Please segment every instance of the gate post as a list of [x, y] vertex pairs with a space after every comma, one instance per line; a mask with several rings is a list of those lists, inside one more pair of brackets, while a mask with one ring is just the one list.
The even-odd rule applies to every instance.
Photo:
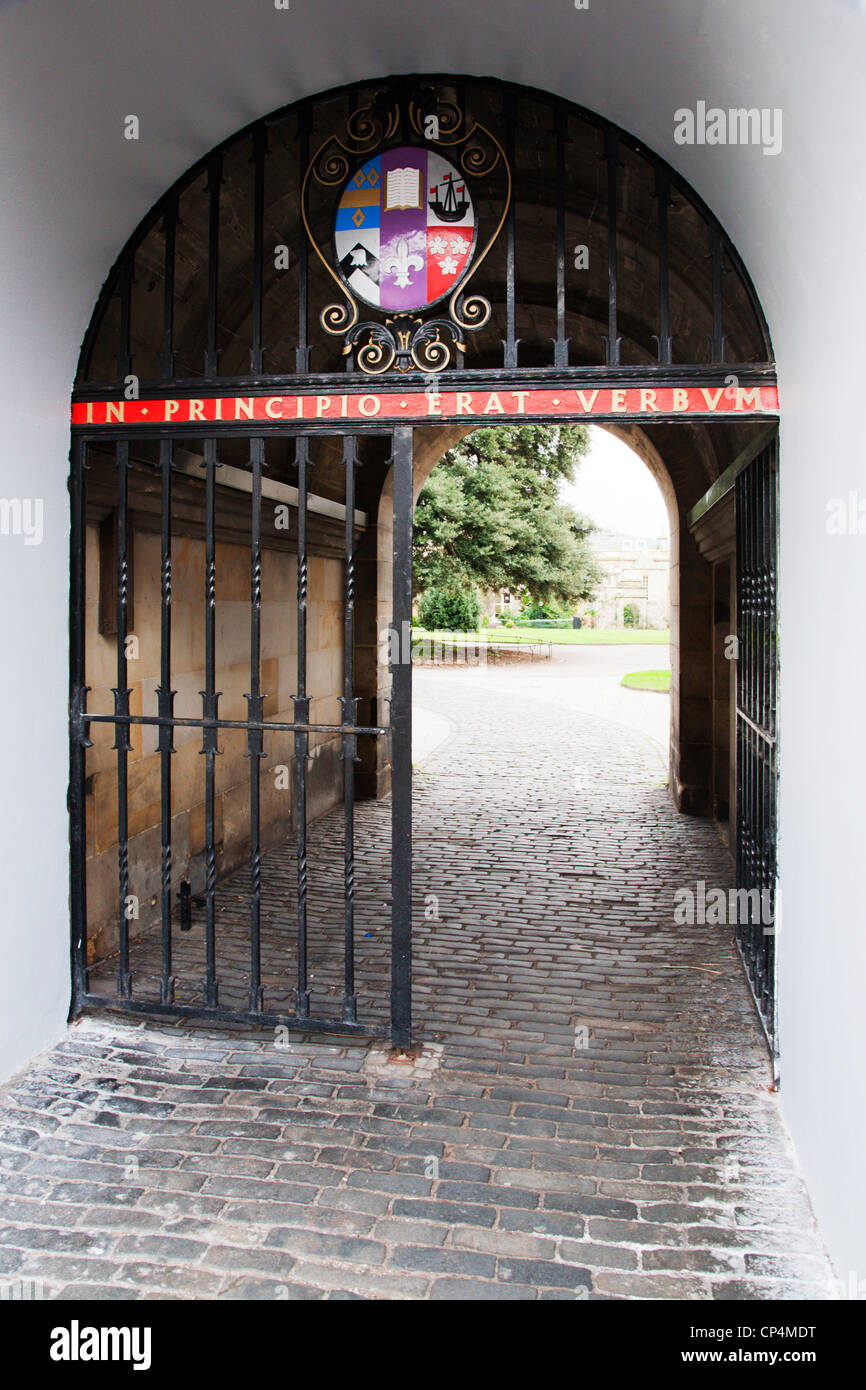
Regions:
[[390, 636], [391, 697], [390, 712], [392, 780], [392, 933], [391, 1040], [393, 1048], [408, 1048], [411, 1044], [412, 815], [412, 687], [411, 642], [412, 594], [413, 462], [413, 428], [396, 427], [393, 434], [393, 609]]

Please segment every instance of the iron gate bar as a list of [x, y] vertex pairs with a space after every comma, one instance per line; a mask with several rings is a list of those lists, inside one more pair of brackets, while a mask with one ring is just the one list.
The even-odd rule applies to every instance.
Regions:
[[73, 439], [71, 451], [70, 491], [71, 511], [70, 540], [70, 748], [69, 808], [70, 812], [70, 879], [72, 998], [70, 1014], [74, 1013], [88, 986], [86, 929], [87, 921], [86, 869], [86, 750], [91, 744], [88, 727], [83, 715], [88, 688], [85, 684], [85, 583], [86, 561], [85, 539], [86, 491], [84, 464], [86, 445], [79, 439]]
[[161, 997], [163, 1003], [171, 1004], [174, 994], [174, 982], [172, 976], [172, 831], [171, 827], [172, 775], [171, 759], [174, 752], [172, 723], [175, 693], [171, 688], [171, 649], [172, 523], [171, 519], [173, 447], [171, 440], [161, 440], [160, 445], [161, 487], [161, 618], [160, 641], [160, 685], [157, 691], [158, 711], [164, 722], [159, 725], [158, 747], [160, 751], [161, 809], [161, 890], [162, 958]]
[[[644, 365], [617, 364], [615, 368], [607, 366], [573, 366], [565, 370], [554, 367], [519, 367], [518, 374], [506, 368], [446, 370], [436, 375], [436, 391], [470, 391], [479, 393], [511, 387], [520, 389], [545, 388], [574, 389], [592, 384], [613, 389], [647, 382], [659, 387], [693, 384], [698, 387], [724, 385], [734, 365], [741, 386], [778, 384], [774, 363], [680, 363], [662, 364], [650, 362]], [[320, 394], [396, 394], [428, 386], [430, 375], [414, 371], [401, 374], [399, 383], [390, 378], [377, 378], [387, 385], [371, 392], [370, 376], [326, 373], [301, 377], [296, 375], [201, 377], [178, 378], [171, 383], [173, 396], [183, 399], [214, 395], [259, 397], [286, 394], [313, 398]], [[321, 422], [311, 418], [300, 421], [275, 421], [273, 428], [308, 432], [321, 427], [332, 434], [343, 424], [356, 433], [361, 421], [322, 417]], [[119, 389], [117, 382], [106, 385], [76, 386], [71, 394], [73, 403], [117, 401]], [[163, 399], [166, 384], [158, 379], [139, 382], [139, 400]], [[370, 428], [382, 435], [388, 427], [371, 416]], [[172, 432], [186, 427], [169, 421], [164, 427]], [[72, 427], [85, 432], [94, 428], [85, 424]], [[207, 421], [207, 429], [219, 428], [219, 422]], [[123, 434], [123, 422], [115, 422], [114, 429]], [[136, 438], [144, 428], [164, 428], [136, 425]], [[263, 422], [255, 421], [257, 433]]]
[[174, 727], [186, 727], [199, 729], [230, 730], [235, 729], [245, 731], [252, 727], [267, 732], [304, 732], [308, 733], [327, 732], [343, 733], [349, 731], [359, 734], [388, 734], [389, 726], [353, 726], [349, 729], [341, 724], [324, 724], [260, 720], [256, 721], [200, 718], [192, 717], [173, 717], [165, 719], [160, 716], [101, 714], [86, 712], [86, 723], [106, 723], [130, 726], [139, 725], [158, 727], [167, 723]]
[[118, 356], [117, 361], [119, 378], [123, 383], [131, 372], [131, 308], [132, 286], [134, 275], [135, 256], [131, 255], [125, 264], [120, 274], [120, 310]]
[[127, 687], [128, 538], [127, 534], [129, 446], [124, 440], [116, 445], [115, 458], [118, 480], [116, 539], [116, 638], [117, 684], [113, 689], [116, 717], [114, 747], [117, 753], [118, 837], [118, 930], [119, 944], [118, 993], [125, 997], [132, 994], [132, 981], [129, 969], [129, 930], [127, 913], [129, 901], [128, 820], [128, 753], [131, 749], [128, 727], [120, 721], [129, 714], [130, 691]]
[[[503, 344], [503, 368], [508, 369], [516, 368], [518, 341], [516, 335], [515, 278], [516, 274], [515, 253], [515, 201], [513, 195], [509, 200], [505, 224], [506, 248], [506, 338]], [[503, 112], [505, 124], [505, 135], [504, 146], [509, 166], [513, 171], [515, 148], [517, 112], [517, 98], [514, 91], [509, 90], [505, 97]]]
[[[341, 754], [343, 761], [344, 814], [344, 983], [343, 1019], [355, 1022], [357, 1014], [357, 1000], [355, 989], [354, 934], [355, 872], [354, 843], [354, 782], [357, 742], [356, 734], [345, 727], [342, 736]], [[344, 726], [353, 726], [356, 722], [357, 704], [354, 694], [355, 583], [354, 535], [355, 527], [355, 473], [357, 461], [357, 441], [353, 435], [344, 440], [345, 502], [344, 623], [344, 688], [341, 706]]]
[[252, 310], [252, 339], [250, 351], [250, 371], [254, 374], [263, 372], [263, 248], [264, 226], [264, 169], [267, 146], [267, 127], [261, 126], [255, 131], [253, 161], [254, 171], [253, 210], [253, 287]]
[[264, 755], [262, 722], [263, 714], [263, 698], [261, 690], [261, 622], [262, 576], [261, 533], [262, 473], [264, 457], [264, 439], [257, 438], [250, 440], [250, 462], [252, 474], [250, 579], [250, 690], [246, 697], [248, 708], [248, 756], [250, 760], [250, 964], [249, 1007], [251, 1012], [260, 1013], [263, 1008], [263, 991], [261, 981], [260, 903], [261, 889], [260, 774]]
[[209, 160], [207, 189], [209, 197], [208, 240], [207, 317], [207, 344], [205, 358], [205, 376], [218, 376], [220, 352], [217, 347], [219, 277], [220, 192], [222, 177], [222, 156], [218, 153], [212, 155]]
[[565, 151], [567, 124], [567, 113], [562, 103], [556, 103], [554, 110], [555, 135], [557, 155], [556, 218], [556, 326], [557, 336], [554, 342], [554, 367], [567, 368], [569, 364], [569, 340], [566, 336], [565, 215]]
[[215, 1008], [218, 1002], [218, 983], [216, 975], [216, 934], [215, 911], [216, 876], [215, 801], [215, 759], [218, 753], [217, 731], [213, 721], [217, 720], [219, 695], [215, 688], [215, 629], [216, 611], [215, 514], [215, 473], [217, 465], [216, 440], [208, 437], [204, 442], [205, 492], [205, 689], [202, 693], [204, 721], [202, 732], [202, 752], [205, 757], [205, 924], [206, 959], [205, 998], [209, 1007]]
[[390, 638], [391, 664], [392, 862], [392, 954], [391, 1037], [394, 1048], [409, 1048], [411, 1039], [412, 827], [412, 680], [411, 649], [405, 653], [404, 634], [411, 631], [412, 609], [412, 525], [414, 501], [413, 488], [413, 428], [396, 427], [393, 436], [393, 606]]
[[711, 343], [711, 358], [714, 363], [725, 363], [725, 346], [727, 335], [723, 330], [723, 278], [724, 270], [722, 237], [718, 228], [714, 226], [710, 231], [712, 267], [713, 301], [713, 335]]
[[171, 379], [174, 371], [174, 292], [176, 249], [176, 233], [178, 218], [178, 199], [176, 193], [167, 199], [163, 221], [164, 257], [163, 329], [160, 356], [160, 376], [166, 380]]
[[309, 718], [309, 698], [307, 694], [307, 508], [309, 441], [305, 435], [299, 435], [296, 442], [298, 505], [297, 536], [297, 691], [294, 701], [295, 718], [303, 725], [295, 733], [297, 838], [298, 946], [296, 1007], [299, 1018], [308, 1018], [310, 999], [307, 974], [307, 777], [308, 735], [305, 726]]
[[163, 1005], [160, 1001], [141, 996], [127, 998], [88, 991], [77, 999], [74, 1013], [87, 1008], [166, 1016], [181, 1019], [202, 1019], [272, 1028], [280, 1027], [304, 1034], [313, 1033], [351, 1035], [368, 1039], [385, 1035], [382, 1031], [365, 1024], [346, 1022], [340, 1019], [311, 1016], [301, 1020], [298, 1015], [267, 1010], [257, 1013], [220, 1006], [212, 1008], [204, 1004], [186, 1004], [175, 1002], [170, 1006]]
[[[296, 373], [302, 377], [309, 373], [310, 351], [308, 337], [309, 259], [307, 237], [299, 237], [298, 316], [298, 346], [295, 353]], [[304, 103], [300, 109], [298, 117], [298, 137], [300, 164], [300, 169], [306, 169], [309, 163], [311, 103]]]
[[606, 366], [619, 366], [621, 340], [618, 334], [617, 280], [617, 233], [618, 142], [616, 132], [611, 128], [606, 132], [605, 149], [607, 172], [608, 266], [608, 335], [605, 339], [606, 351]]
[[670, 203], [670, 180], [666, 171], [660, 167], [656, 172], [656, 194], [658, 202], [659, 287], [659, 333], [656, 338], [658, 345], [658, 365], [669, 366], [672, 361], [672, 340], [670, 326], [669, 244], [668, 235], [668, 219]]

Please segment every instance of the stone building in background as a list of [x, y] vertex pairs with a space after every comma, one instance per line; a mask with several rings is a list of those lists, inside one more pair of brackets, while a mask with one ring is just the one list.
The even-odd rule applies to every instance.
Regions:
[[663, 535], [656, 538], [632, 536], [599, 530], [590, 537], [594, 555], [604, 574], [594, 600], [579, 606], [577, 611], [587, 625], [603, 629], [627, 627], [660, 629], [670, 627], [670, 545], [668, 537]]

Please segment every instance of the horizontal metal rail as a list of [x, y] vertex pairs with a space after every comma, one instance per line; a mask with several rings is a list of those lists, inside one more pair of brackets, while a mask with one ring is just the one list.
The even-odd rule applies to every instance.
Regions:
[[250, 730], [281, 732], [325, 733], [382, 735], [390, 733], [390, 726], [372, 726], [253, 720], [230, 720], [219, 718], [175, 717], [136, 715], [95, 714], [83, 712], [78, 717], [80, 723], [94, 723], [162, 727], [186, 727], [204, 729]]
[[336, 1018], [309, 1017], [265, 1011], [255, 1012], [231, 1009], [218, 1006], [172, 1003], [168, 1006], [158, 1000], [138, 996], [122, 997], [85, 992], [80, 1001], [81, 1006], [103, 1009], [195, 1019], [208, 1018], [241, 1024], [252, 1024], [264, 1027], [284, 1027], [291, 1031], [344, 1034], [366, 1037], [388, 1036], [386, 1025], [376, 1030], [367, 1025]]

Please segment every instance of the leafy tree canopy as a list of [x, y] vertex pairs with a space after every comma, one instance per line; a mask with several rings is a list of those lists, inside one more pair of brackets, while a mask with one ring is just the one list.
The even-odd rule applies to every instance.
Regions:
[[591, 598], [601, 577], [586, 540], [595, 528], [592, 522], [558, 497], [561, 481], [572, 481], [589, 444], [588, 430], [582, 425], [531, 426], [521, 425], [479, 428], [446, 453], [419, 496], [415, 513], [414, 569], [416, 589], [421, 592], [433, 586], [444, 589], [526, 590], [536, 602], [572, 602]]

